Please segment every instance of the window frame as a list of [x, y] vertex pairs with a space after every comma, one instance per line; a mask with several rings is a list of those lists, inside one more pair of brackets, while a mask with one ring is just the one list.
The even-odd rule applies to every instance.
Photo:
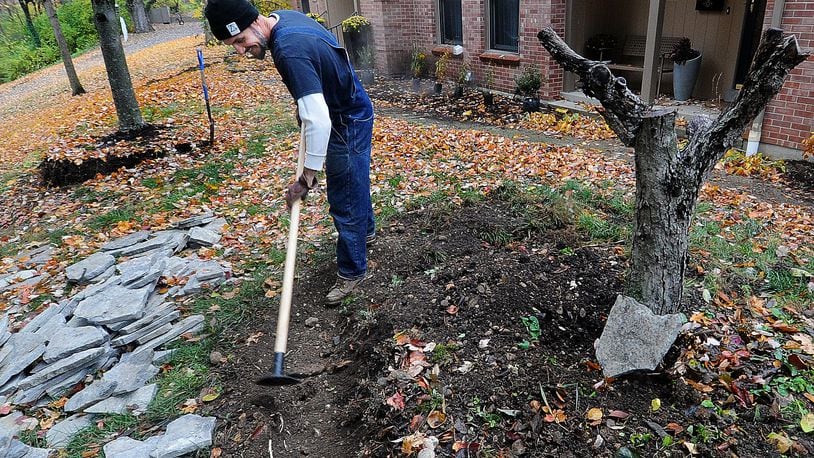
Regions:
[[[437, 25], [438, 23], [438, 43], [444, 45], [463, 45], [463, 21], [462, 17], [463, 5], [463, 0], [438, 0], [437, 4], [438, 18]], [[446, 30], [445, 11], [444, 6], [447, 1], [457, 1], [458, 5], [458, 19], [460, 22], [460, 39], [456, 40], [454, 39], [448, 40], [446, 36]]]
[[520, 0], [512, 0], [517, 2], [516, 20], [517, 18], [517, 28], [513, 47], [506, 45], [498, 44], [494, 41], [496, 36], [495, 29], [496, 25], [494, 24], [496, 16], [495, 11], [497, 0], [489, 0], [486, 2], [487, 24], [487, 49], [504, 53], [508, 53], [519, 54], [520, 50], [520, 31], [521, 27], [520, 14]]

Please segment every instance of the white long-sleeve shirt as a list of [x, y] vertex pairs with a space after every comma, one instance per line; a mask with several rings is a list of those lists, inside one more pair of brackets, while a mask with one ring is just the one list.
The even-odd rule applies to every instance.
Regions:
[[304, 164], [305, 168], [317, 171], [322, 170], [327, 154], [327, 148], [331, 134], [332, 126], [328, 107], [322, 93], [316, 93], [307, 95], [297, 100], [297, 104], [302, 127], [305, 131], [306, 147], [306, 154]]

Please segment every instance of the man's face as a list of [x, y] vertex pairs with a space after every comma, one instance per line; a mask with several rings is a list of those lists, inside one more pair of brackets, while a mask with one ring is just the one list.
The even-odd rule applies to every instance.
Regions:
[[264, 59], [268, 46], [268, 41], [256, 28], [253, 24], [239, 34], [223, 41], [225, 44], [233, 46], [236, 51], [241, 55], [243, 55], [248, 52], [252, 57], [259, 59]]

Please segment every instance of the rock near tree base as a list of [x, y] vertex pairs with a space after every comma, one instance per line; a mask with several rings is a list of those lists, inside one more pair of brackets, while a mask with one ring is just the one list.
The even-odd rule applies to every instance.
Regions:
[[686, 319], [683, 314], [656, 315], [646, 306], [629, 297], [619, 295], [611, 310], [602, 334], [595, 343], [596, 355], [606, 377], [615, 377], [641, 371], [653, 371], [660, 363], [676, 339], [681, 328]]

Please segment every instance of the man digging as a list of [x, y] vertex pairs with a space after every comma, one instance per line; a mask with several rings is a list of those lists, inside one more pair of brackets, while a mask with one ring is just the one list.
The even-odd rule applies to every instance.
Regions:
[[246, 0], [210, 0], [204, 10], [214, 37], [235, 48], [240, 55], [248, 54], [262, 60], [269, 50], [284, 83], [297, 104], [298, 114], [304, 134], [306, 149], [303, 173], [288, 185], [285, 196], [289, 208], [318, 184], [317, 173], [325, 166], [329, 211], [338, 232], [336, 252], [338, 279], [325, 298], [330, 306], [338, 304], [355, 290], [368, 275], [366, 246], [375, 239], [375, 226], [370, 195], [370, 161], [373, 118], [373, 107], [352, 66], [346, 52], [325, 28], [300, 12], [280, 10], [265, 18]]

